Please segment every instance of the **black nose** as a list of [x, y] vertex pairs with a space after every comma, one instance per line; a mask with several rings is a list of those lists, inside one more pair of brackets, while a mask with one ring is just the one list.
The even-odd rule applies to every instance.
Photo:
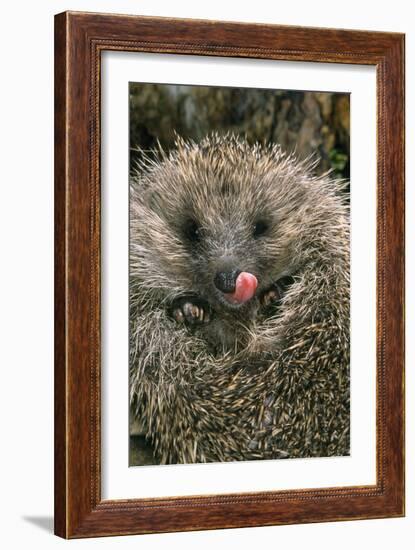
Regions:
[[230, 293], [235, 292], [236, 280], [240, 272], [242, 271], [234, 269], [236, 270], [224, 272], [226, 271], [217, 272], [214, 279], [214, 283], [217, 288], [224, 293]]

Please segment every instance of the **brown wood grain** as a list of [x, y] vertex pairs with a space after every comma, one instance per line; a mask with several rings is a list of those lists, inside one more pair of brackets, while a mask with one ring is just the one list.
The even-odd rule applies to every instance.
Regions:
[[[66, 12], [55, 17], [55, 533], [65, 538], [311, 522], [399, 516], [404, 515], [404, 304], [404, 38], [402, 34], [188, 20]], [[112, 49], [117, 50], [375, 65], [377, 70], [377, 157], [378, 161], [377, 210], [377, 481], [374, 486], [240, 494], [110, 501], [101, 501], [100, 454], [100, 67], [100, 52]]]
[[55, 129], [54, 201], [55, 199], [54, 218], [55, 239], [54, 243], [55, 265], [54, 296], [54, 348], [55, 360], [54, 393], [54, 433], [55, 445], [54, 468], [55, 493], [54, 506], [55, 532], [63, 535], [66, 531], [66, 444], [66, 382], [65, 378], [66, 370], [65, 352], [66, 340], [66, 292], [65, 288], [66, 272], [66, 252], [65, 248], [66, 216], [65, 208], [66, 204], [66, 119], [67, 115], [66, 102], [66, 61], [65, 48], [67, 39], [66, 34], [66, 26], [59, 23], [57, 17], [55, 29], [55, 117], [54, 121]]

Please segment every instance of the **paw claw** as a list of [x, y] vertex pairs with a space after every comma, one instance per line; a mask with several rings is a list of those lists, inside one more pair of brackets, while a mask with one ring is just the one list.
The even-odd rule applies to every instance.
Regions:
[[191, 317], [192, 315], [192, 304], [187, 302], [182, 305], [182, 310], [185, 317]]
[[196, 304], [183, 298], [179, 300], [173, 308], [172, 313], [173, 318], [179, 323], [186, 322], [191, 325], [205, 323], [209, 321], [209, 315], [206, 309], [200, 304], [196, 305]]
[[180, 323], [184, 322], [185, 317], [181, 309], [179, 308], [178, 308], [173, 311], [173, 316], [176, 321], [176, 322]]
[[261, 306], [266, 307], [277, 304], [281, 301], [285, 293], [294, 282], [294, 276], [284, 276], [277, 281], [266, 291], [262, 294], [261, 301]]
[[277, 288], [275, 287], [273, 288], [272, 288], [268, 291], [262, 296], [262, 306], [267, 307], [278, 302], [281, 298], [281, 296]]

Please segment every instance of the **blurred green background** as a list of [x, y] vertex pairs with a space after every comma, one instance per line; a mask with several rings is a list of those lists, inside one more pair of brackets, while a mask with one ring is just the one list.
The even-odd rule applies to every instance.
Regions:
[[243, 136], [250, 142], [277, 142], [288, 152], [295, 151], [301, 159], [316, 152], [321, 160], [316, 170], [321, 173], [333, 168], [340, 177], [350, 178], [350, 95], [342, 93], [312, 92], [240, 88], [130, 83], [129, 93], [130, 101], [130, 147], [132, 164], [137, 157], [136, 147], [151, 151], [158, 139], [165, 150], [173, 148], [175, 132], [184, 137], [197, 141], [212, 131], [226, 132], [230, 131]]

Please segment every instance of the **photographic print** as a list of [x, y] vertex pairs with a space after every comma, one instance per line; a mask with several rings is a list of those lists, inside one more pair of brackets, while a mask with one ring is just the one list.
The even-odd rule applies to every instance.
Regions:
[[130, 466], [344, 456], [350, 454], [350, 275], [349, 256], [350, 94], [343, 93], [138, 83], [129, 83], [130, 174], [129, 225]]
[[404, 421], [404, 35], [396, 33], [71, 12], [55, 16], [55, 534], [65, 538], [141, 534], [403, 516], [405, 512]]

